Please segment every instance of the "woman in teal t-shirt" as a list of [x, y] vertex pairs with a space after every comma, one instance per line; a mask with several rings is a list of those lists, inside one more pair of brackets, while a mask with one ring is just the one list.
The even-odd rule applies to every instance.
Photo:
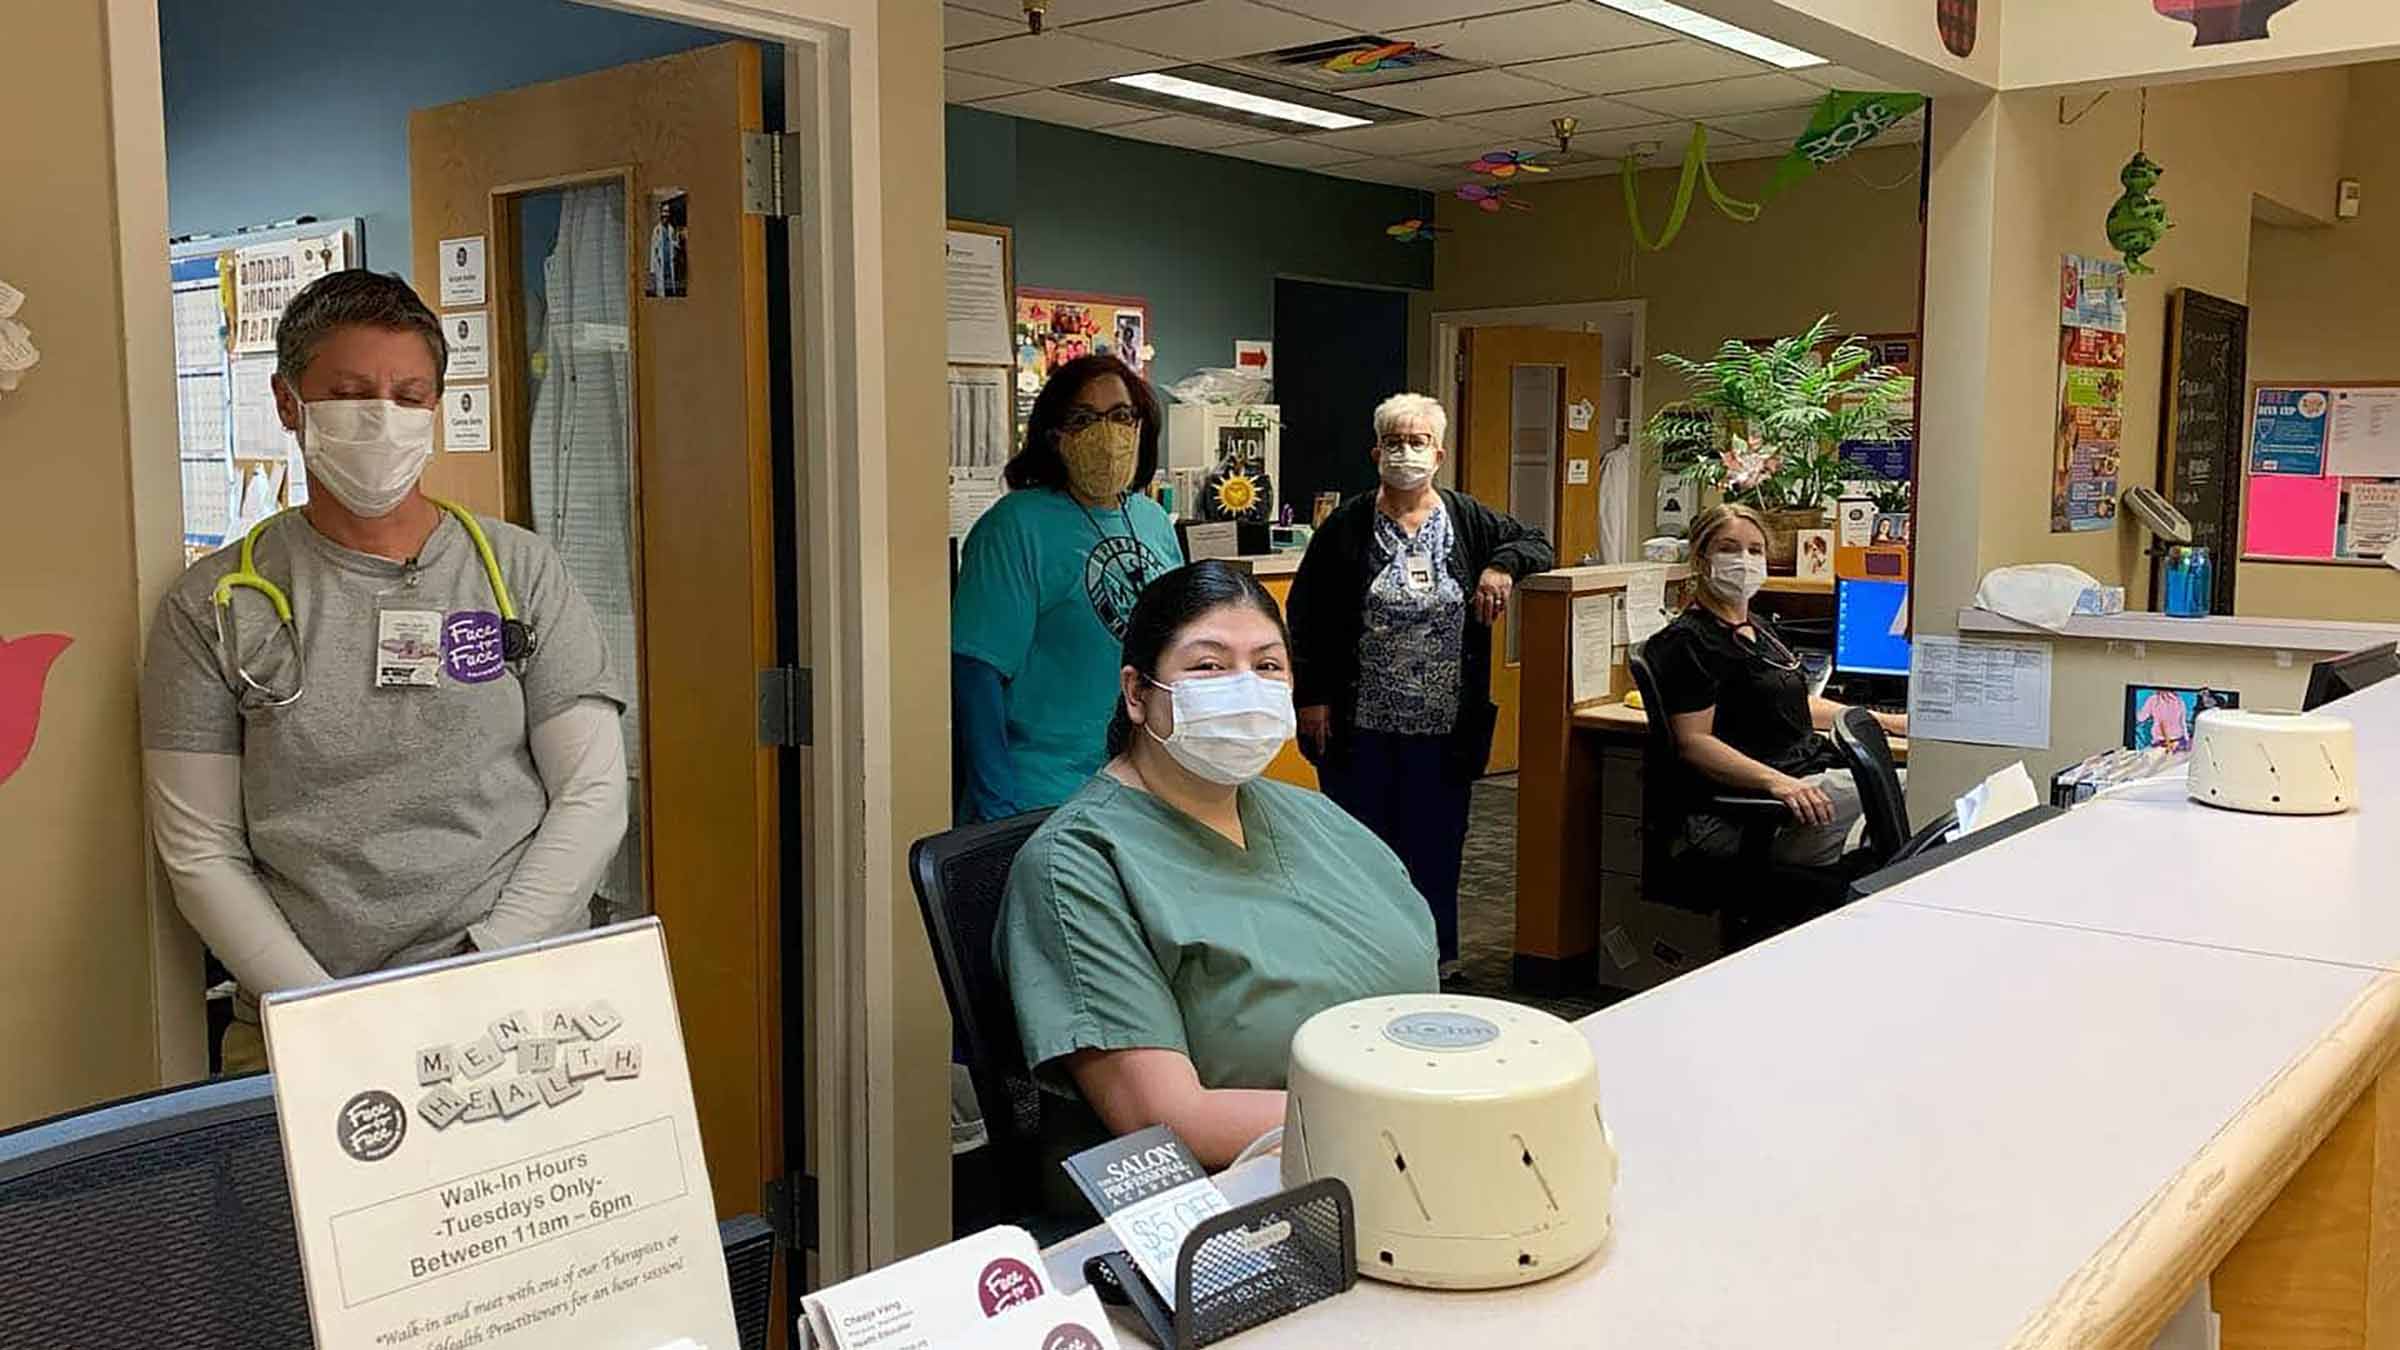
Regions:
[[984, 514], [965, 540], [953, 605], [953, 694], [962, 823], [998, 819], [1065, 801], [1098, 767], [1127, 623], [1144, 585], [1183, 560], [1171, 520], [1140, 490], [1156, 473], [1162, 419], [1157, 398], [1138, 374], [1113, 356], [1091, 355], [1072, 361], [1055, 372], [1033, 404], [1023, 448], [1006, 467], [1007, 493]]
[[1323, 1009], [1364, 997], [1437, 989], [1431, 915], [1395, 853], [1323, 795], [1258, 777], [1294, 731], [1288, 637], [1275, 602], [1247, 572], [1209, 560], [1171, 571], [1150, 584], [1131, 615], [1105, 764], [1029, 841], [1013, 865], [995, 950], [1009, 983], [1026, 1058], [1048, 1087], [1078, 1091], [1113, 1134], [1166, 1123], [1210, 1166], [1223, 1166], [1254, 1139], [1282, 1122], [1290, 1040], [1301, 1023]]

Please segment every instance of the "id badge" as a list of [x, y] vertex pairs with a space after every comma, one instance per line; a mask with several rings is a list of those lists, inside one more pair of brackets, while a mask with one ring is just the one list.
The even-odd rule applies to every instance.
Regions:
[[374, 687], [379, 688], [438, 688], [442, 651], [442, 612], [412, 606], [415, 596], [406, 592], [379, 598], [375, 615]]
[[1423, 555], [1410, 555], [1404, 561], [1406, 583], [1410, 591], [1421, 594], [1428, 593], [1434, 588], [1434, 577], [1431, 560]]

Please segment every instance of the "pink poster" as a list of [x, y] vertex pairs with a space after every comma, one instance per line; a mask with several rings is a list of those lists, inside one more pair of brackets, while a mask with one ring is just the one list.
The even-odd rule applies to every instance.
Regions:
[[2246, 510], [2245, 555], [2321, 559], [2333, 556], [2341, 486], [2340, 479], [2269, 475], [2252, 475]]

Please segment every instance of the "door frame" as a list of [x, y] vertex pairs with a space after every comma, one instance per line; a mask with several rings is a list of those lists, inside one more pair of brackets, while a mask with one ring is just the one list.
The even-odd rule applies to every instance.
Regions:
[[[1631, 352], [1623, 357], [1627, 363], [1605, 373], [1605, 379], [1628, 378], [1627, 414], [1637, 452], [1640, 446], [1639, 432], [1645, 421], [1644, 376], [1647, 357], [1647, 300], [1639, 299], [1575, 302], [1546, 305], [1437, 310], [1429, 316], [1432, 384], [1453, 429], [1459, 427], [1459, 383], [1464, 374], [1458, 360], [1460, 333], [1467, 328], [1491, 326], [1535, 327], [1575, 332], [1596, 332], [1599, 320], [1630, 317], [1633, 334]], [[1626, 538], [1638, 540], [1649, 535], [1639, 490], [1627, 501]], [[1453, 462], [1446, 460], [1442, 472], [1444, 482], [1452, 484]]]
[[[804, 905], [811, 1032], [806, 1049], [807, 1168], [818, 1180], [817, 1285], [865, 1270], [946, 1233], [903, 1233], [902, 1175], [908, 1166], [897, 1138], [895, 898], [902, 893], [891, 787], [896, 751], [889, 659], [893, 612], [889, 510], [880, 21], [876, 0], [573, 0], [784, 45], [787, 126], [811, 129], [799, 148], [807, 209], [787, 224], [792, 243], [794, 383], [805, 656], [813, 672], [814, 748], [805, 754], [809, 828], [800, 842], [811, 882]], [[163, 302], [168, 229], [162, 73], [156, 0], [103, 0], [114, 150], [109, 168], [118, 203], [120, 292], [133, 445], [173, 444], [176, 423], [171, 315]], [[197, 942], [153, 867], [150, 940], [159, 1081], [191, 1081], [207, 1071]], [[162, 525], [179, 511], [178, 481], [162, 459], [152, 471], [137, 465], [131, 485], [137, 523], [146, 522], [135, 560], [144, 615], [181, 572], [180, 551]]]

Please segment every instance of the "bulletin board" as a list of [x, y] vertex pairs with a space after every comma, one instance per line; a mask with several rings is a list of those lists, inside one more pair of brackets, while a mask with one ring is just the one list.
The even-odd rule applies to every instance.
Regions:
[[2400, 539], [2400, 382], [2257, 382], [2250, 386], [2248, 447], [2244, 463], [2244, 559], [2341, 566], [2378, 566]]
[[1029, 417], [1034, 398], [1053, 370], [1080, 356], [1096, 353], [1114, 355], [1147, 378], [1155, 329], [1149, 303], [1141, 298], [1021, 287], [1017, 294], [1017, 421], [1020, 428]]
[[285, 305], [303, 286], [330, 271], [363, 265], [364, 223], [356, 217], [237, 231], [232, 234], [179, 240], [170, 244], [170, 292], [174, 327], [183, 541], [187, 563], [221, 547], [276, 510], [307, 501], [307, 482], [297, 443], [276, 417], [271, 388], [277, 333]]

